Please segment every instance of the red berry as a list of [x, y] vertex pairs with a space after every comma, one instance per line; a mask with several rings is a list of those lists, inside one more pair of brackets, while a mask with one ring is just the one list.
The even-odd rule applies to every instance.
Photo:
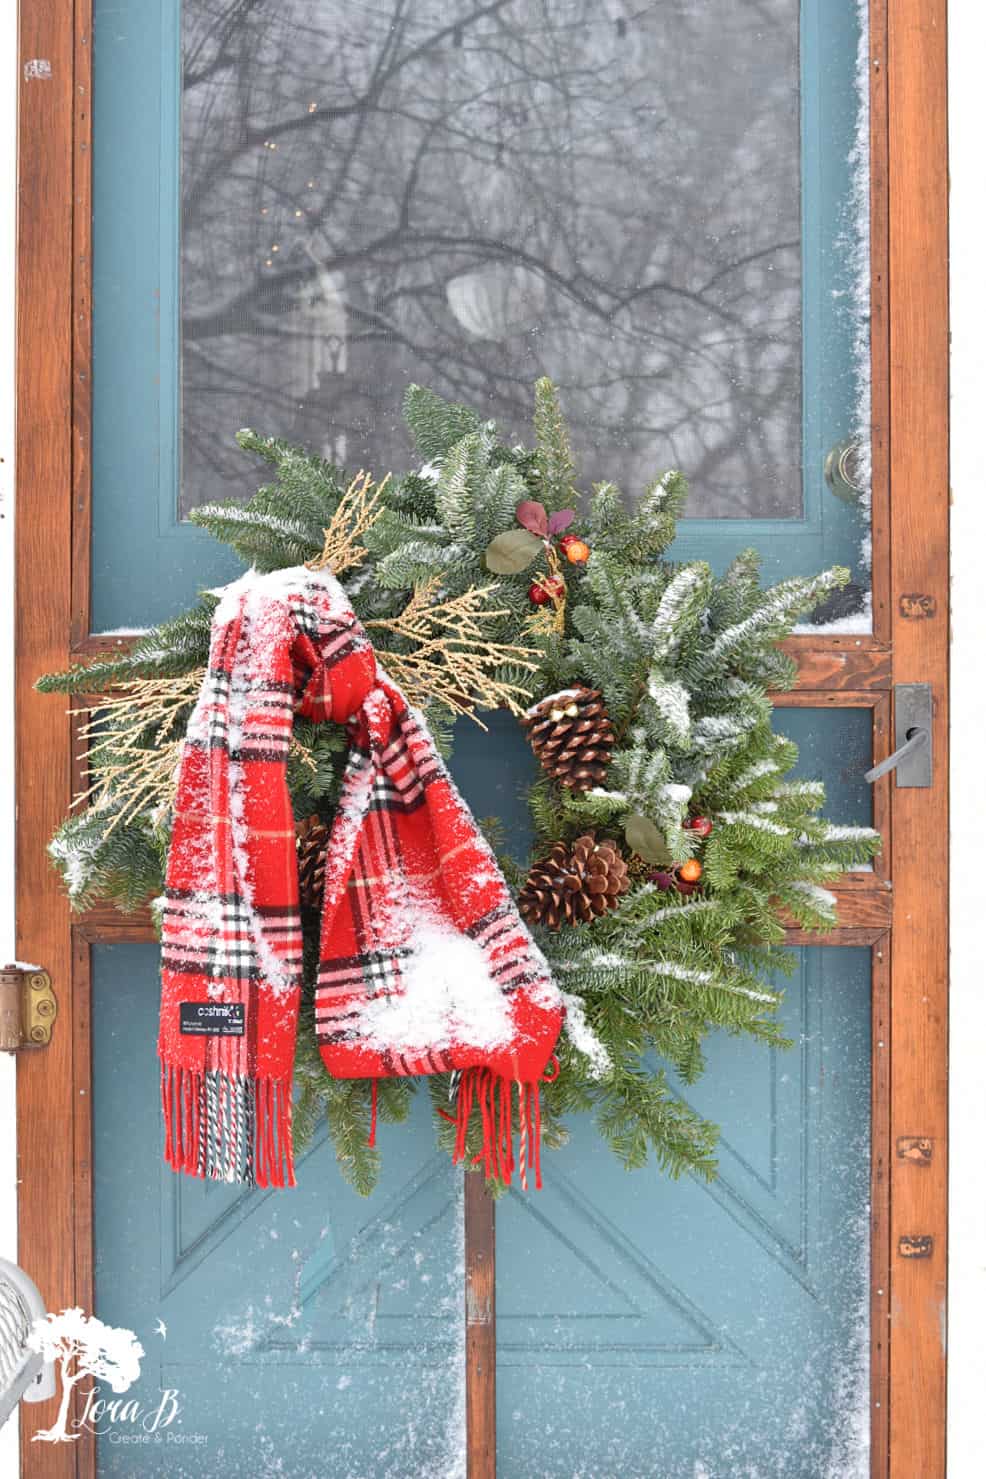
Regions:
[[710, 818], [703, 816], [699, 816], [689, 819], [683, 824], [686, 829], [693, 832], [703, 839], [709, 836], [713, 830], [713, 823]]
[[558, 576], [546, 576], [533, 582], [528, 591], [528, 599], [535, 605], [543, 605], [560, 597], [564, 592], [566, 583]]

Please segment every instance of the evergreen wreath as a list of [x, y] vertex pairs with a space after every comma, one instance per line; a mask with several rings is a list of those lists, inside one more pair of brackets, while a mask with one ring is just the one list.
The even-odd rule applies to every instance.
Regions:
[[[535, 385], [534, 449], [502, 444], [495, 425], [419, 386], [409, 387], [403, 408], [423, 466], [377, 485], [281, 441], [242, 430], [237, 443], [272, 468], [275, 477], [246, 503], [201, 506], [191, 516], [261, 573], [308, 563], [337, 574], [388, 670], [418, 706], [446, 755], [455, 718], [505, 706], [518, 715], [544, 771], [528, 795], [536, 840], [528, 867], [500, 856], [515, 896], [564, 993], [567, 1012], [556, 1079], [543, 1085], [542, 1133], [549, 1146], [565, 1143], [565, 1115], [591, 1110], [600, 1132], [627, 1168], [643, 1166], [651, 1154], [666, 1171], [714, 1175], [717, 1129], [671, 1092], [662, 1063], [690, 1082], [703, 1073], [703, 1041], [714, 1028], [781, 1043], [769, 973], [785, 969], [784, 922], [819, 931], [833, 925], [835, 900], [824, 885], [878, 852], [878, 834], [821, 820], [824, 790], [819, 782], [789, 779], [797, 746], [773, 731], [770, 694], [794, 683], [795, 663], [776, 646], [797, 621], [849, 580], [843, 568], [761, 589], [756, 552], [740, 553], [720, 578], [701, 560], [677, 565], [664, 558], [685, 503], [687, 484], [678, 471], [657, 478], [631, 508], [608, 481], [581, 496], [555, 387], [545, 378]], [[129, 651], [41, 678], [41, 691], [89, 695], [90, 786], [49, 844], [74, 908], [104, 899], [130, 911], [162, 892], [176, 760], [207, 657], [216, 593], [203, 593], [195, 608], [139, 637]], [[329, 1078], [318, 1053], [312, 1016], [318, 933], [319, 844], [327, 836], [347, 745], [342, 728], [298, 720], [289, 761], [289, 785], [299, 829], [306, 987], [296, 1058], [295, 1142], [300, 1149], [324, 1116], [344, 1175], [364, 1194], [376, 1183], [380, 1151], [370, 1143], [371, 1083]], [[407, 1118], [416, 1081], [391, 1077], [378, 1082], [380, 1118], [391, 1123]], [[455, 1081], [429, 1078], [439, 1141], [451, 1152], [455, 1131], [447, 1112]]]

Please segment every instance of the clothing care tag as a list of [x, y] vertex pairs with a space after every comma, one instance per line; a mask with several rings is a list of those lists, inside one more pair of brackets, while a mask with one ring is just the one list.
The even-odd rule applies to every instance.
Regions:
[[243, 1003], [180, 1002], [180, 1031], [181, 1035], [243, 1036], [245, 1028], [245, 1008]]

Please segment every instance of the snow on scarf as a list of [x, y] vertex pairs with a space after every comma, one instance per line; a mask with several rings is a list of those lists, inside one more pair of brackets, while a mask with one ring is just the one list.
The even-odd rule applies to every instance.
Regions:
[[295, 829], [285, 773], [294, 714], [347, 724], [351, 747], [328, 849], [315, 1006], [317, 1036], [325, 1066], [336, 1077], [373, 1078], [459, 1070], [456, 1160], [463, 1159], [471, 1108], [481, 1109], [484, 1170], [510, 1180], [513, 1164], [511, 1084], [518, 1085], [521, 1181], [530, 1162], [540, 1186], [538, 1084], [555, 1044], [562, 1018], [561, 996], [516, 910], [492, 854], [452, 782], [419, 715], [378, 666], [372, 646], [335, 578], [301, 568], [261, 576], [251, 572], [226, 590], [214, 616], [208, 671], [187, 731], [180, 768], [163, 919], [160, 1045], [167, 1162], [194, 1175], [263, 1186], [294, 1184], [291, 1138], [292, 1073], [302, 974]]

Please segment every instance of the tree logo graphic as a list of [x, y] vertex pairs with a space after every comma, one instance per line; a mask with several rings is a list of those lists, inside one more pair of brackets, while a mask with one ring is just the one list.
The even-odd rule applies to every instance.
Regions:
[[67, 1432], [66, 1428], [73, 1390], [80, 1380], [87, 1376], [110, 1385], [115, 1393], [125, 1393], [140, 1376], [140, 1362], [145, 1353], [133, 1330], [108, 1325], [96, 1317], [86, 1315], [81, 1308], [72, 1308], [36, 1319], [28, 1339], [29, 1347], [47, 1360], [58, 1364], [62, 1393], [58, 1414], [52, 1427], [35, 1433], [32, 1441], [64, 1442], [77, 1440], [81, 1434]]

